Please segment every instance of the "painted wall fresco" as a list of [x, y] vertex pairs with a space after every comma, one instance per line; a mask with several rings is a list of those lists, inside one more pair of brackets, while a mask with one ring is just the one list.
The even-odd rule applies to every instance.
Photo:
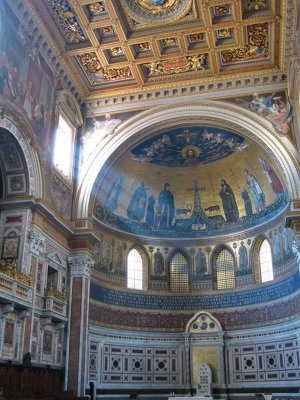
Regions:
[[[55, 105], [57, 93], [56, 89], [63, 89], [61, 82], [54, 74], [42, 55], [41, 50], [42, 39], [37, 33], [31, 32], [23, 26], [5, 2], [1, 2], [0, 9], [0, 101], [11, 106], [17, 113], [21, 113], [31, 126], [32, 141], [39, 154], [43, 165], [45, 189], [45, 197], [49, 202], [49, 207], [66, 219], [70, 219], [71, 207], [71, 198], [72, 192], [69, 186], [65, 184], [64, 180], [51, 172], [52, 154], [55, 126]], [[7, 178], [7, 194], [24, 194], [26, 187], [25, 175], [21, 173]], [[14, 148], [1, 146], [1, 153], [7, 168], [12, 168], [8, 164], [17, 163]]]
[[295, 41], [295, 45], [296, 49], [295, 49], [298, 56], [299, 61], [300, 59], [300, 5], [298, 2], [297, 4], [297, 8], [296, 13], [297, 11], [296, 18], [296, 24]]
[[122, 156], [112, 167], [107, 175], [98, 179], [94, 215], [98, 220], [116, 229], [144, 236], [167, 237], [198, 237], [234, 231], [255, 226], [275, 216], [287, 206], [288, 196], [278, 169], [272, 160], [253, 142], [231, 132], [206, 126], [196, 127], [180, 128], [163, 132], [143, 142]]
[[292, 130], [292, 114], [291, 105], [284, 91], [273, 93], [258, 93], [256, 92], [249, 96], [243, 96], [236, 98], [226, 99], [226, 100], [249, 110], [256, 114], [266, 118], [273, 126], [277, 133], [287, 136], [291, 139], [293, 139], [294, 134]]
[[44, 146], [48, 139], [54, 103], [54, 88], [53, 83], [55, 80], [52, 72], [39, 50], [40, 46], [38, 35], [26, 30], [6, 5], [3, 1], [0, 8], [0, 86], [0, 95], [4, 100], [13, 102], [18, 108], [18, 110], [26, 116], [30, 122], [35, 133], [35, 137], [40, 147]]

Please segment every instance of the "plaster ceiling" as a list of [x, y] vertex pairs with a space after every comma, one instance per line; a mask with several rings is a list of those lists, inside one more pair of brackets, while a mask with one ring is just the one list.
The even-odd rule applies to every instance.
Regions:
[[285, 36], [288, 0], [277, 1], [273, 0], [136, 0], [45, 0], [31, 1], [25, 0], [24, 4], [37, 25], [53, 46], [54, 51], [58, 54], [77, 89], [86, 98], [94, 98], [118, 94], [173, 87], [179, 85], [213, 81], [224, 78], [236, 78], [260, 74], [273, 73], [284, 70], [286, 54], [283, 40]]

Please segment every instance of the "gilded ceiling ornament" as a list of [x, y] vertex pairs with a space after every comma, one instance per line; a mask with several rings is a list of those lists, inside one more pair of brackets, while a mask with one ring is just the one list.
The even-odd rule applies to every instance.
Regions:
[[248, 45], [244, 46], [244, 47], [227, 50], [221, 52], [222, 62], [225, 64], [233, 63], [239, 61], [261, 58], [269, 57], [269, 42], [268, 23], [264, 23], [262, 24], [258, 24], [252, 25], [247, 28], [248, 40]]
[[195, 55], [183, 57], [175, 59], [163, 60], [159, 60], [155, 61], [147, 66], [148, 77], [156, 76], [186, 72], [194, 71], [203, 70], [207, 68], [207, 57], [206, 53], [201, 55]]
[[227, 38], [232, 36], [232, 29], [230, 28], [224, 28], [217, 31], [217, 37], [220, 38]]
[[138, 51], [142, 52], [147, 51], [151, 50], [150, 49], [150, 44], [149, 42], [145, 42], [143, 43], [137, 44], [137, 47]]
[[267, 0], [248, 0], [247, 5], [249, 11], [257, 11], [262, 10], [267, 8]]
[[131, 70], [129, 66], [124, 66], [126, 67], [113, 68], [109, 68], [103, 69], [103, 76], [105, 80], [118, 80], [131, 78], [132, 76]]
[[177, 38], [165, 38], [167, 39], [162, 39], [162, 43], [164, 47], [175, 46], [177, 44], [176, 39]]
[[135, 3], [143, 9], [150, 11], [154, 14], [165, 12], [171, 8], [179, 2], [179, 0], [134, 0]]
[[230, 4], [225, 4], [223, 5], [215, 6], [214, 8], [214, 12], [216, 16], [221, 16], [226, 15], [230, 13]]
[[117, 56], [124, 55], [124, 49], [121, 47], [115, 47], [110, 49], [111, 53], [113, 56]]
[[124, 7], [126, 7], [129, 16], [135, 21], [139, 23], [146, 23], [159, 22], [157, 23], [169, 22], [177, 20], [183, 17], [191, 10], [192, 0], [121, 0]]
[[99, 72], [102, 68], [100, 63], [95, 52], [90, 52], [92, 53], [86, 53], [80, 56], [78, 56], [81, 63], [86, 72], [90, 75], [97, 72], [98, 70]]
[[47, 0], [53, 12], [55, 17], [64, 31], [68, 39], [72, 43], [77, 43], [85, 41], [86, 37], [80, 25], [78, 20], [71, 7], [67, 0]]
[[109, 81], [125, 79], [131, 78], [132, 76], [131, 70], [129, 66], [114, 68], [106, 68], [102, 67], [99, 61], [95, 52], [90, 52], [92, 53], [87, 53], [82, 55], [78, 57], [82, 66], [89, 77], [90, 81], [94, 84], [99, 83], [102, 81]]
[[90, 9], [91, 14], [101, 14], [106, 12], [106, 11], [103, 0], [99, 2], [91, 4], [88, 5], [89, 11]]
[[111, 36], [115, 34], [113, 26], [106, 26], [98, 29], [100, 30], [102, 36]]
[[199, 42], [204, 41], [205, 37], [205, 34], [203, 33], [195, 33], [197, 34], [193, 34], [189, 35], [189, 39], [190, 43], [195, 43]]

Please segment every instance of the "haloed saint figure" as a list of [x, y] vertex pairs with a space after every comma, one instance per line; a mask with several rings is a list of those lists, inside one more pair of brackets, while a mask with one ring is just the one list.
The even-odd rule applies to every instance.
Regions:
[[171, 192], [169, 183], [165, 183], [164, 185], [164, 189], [160, 192], [158, 199], [158, 210], [159, 216], [158, 227], [161, 229], [168, 229], [172, 228], [174, 216], [175, 214], [175, 206], [173, 193]]

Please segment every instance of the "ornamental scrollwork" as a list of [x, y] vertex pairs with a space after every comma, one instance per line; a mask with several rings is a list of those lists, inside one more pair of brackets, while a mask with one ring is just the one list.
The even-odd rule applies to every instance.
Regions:
[[70, 42], [76, 44], [85, 41], [86, 37], [79, 23], [77, 18], [69, 4], [67, 0], [47, 0], [54, 14], [65, 33]]
[[179, 0], [134, 0], [134, 1], [138, 6], [144, 10], [149, 11], [153, 14], [163, 13], [169, 10], [173, 7], [177, 6], [179, 2]]
[[150, 64], [146, 66], [149, 77], [156, 76], [186, 72], [203, 70], [208, 67], [207, 62], [207, 57], [206, 53], [201, 55], [195, 55], [183, 57], [177, 59], [165, 60], [157, 60]]
[[227, 50], [221, 52], [221, 56], [223, 64], [226, 64], [260, 58], [265, 58], [269, 56], [269, 36], [268, 23], [261, 24], [252, 25], [247, 28], [248, 36], [248, 43], [246, 46], [233, 49]]
[[132, 77], [132, 73], [130, 67], [128, 66], [112, 68], [104, 68], [99, 61], [95, 52], [86, 53], [78, 57], [82, 66], [89, 77], [92, 83], [96, 83], [102, 81], [109, 81], [116, 80], [127, 79]]

